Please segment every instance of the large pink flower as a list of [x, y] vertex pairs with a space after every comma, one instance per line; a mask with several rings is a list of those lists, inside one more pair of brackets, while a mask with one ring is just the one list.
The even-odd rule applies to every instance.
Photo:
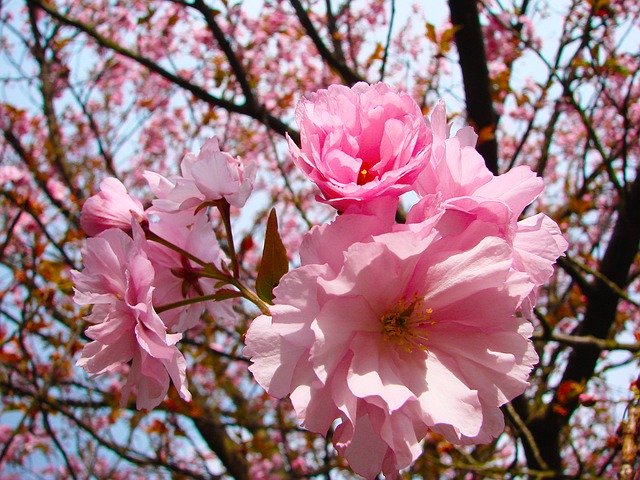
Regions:
[[109, 177], [102, 180], [100, 184], [100, 192], [86, 200], [82, 208], [80, 220], [82, 228], [88, 236], [93, 236], [111, 228], [117, 228], [127, 230], [131, 229], [132, 212], [139, 216], [144, 216], [144, 208], [140, 201], [130, 196], [126, 188], [119, 179]]
[[[325, 434], [336, 419], [341, 420], [334, 434], [334, 443], [357, 473], [372, 479], [382, 470], [389, 479], [397, 476], [398, 470], [408, 466], [421, 454], [420, 441], [430, 429], [457, 444], [486, 443], [503, 432], [504, 420], [498, 407], [525, 390], [529, 373], [538, 358], [529, 339], [532, 329], [531, 324], [513, 314], [531, 285], [527, 276], [513, 269], [513, 248], [496, 235], [469, 241], [461, 237], [443, 238], [436, 229], [425, 224], [419, 232], [408, 230], [379, 234], [375, 223], [364, 217], [364, 232], [355, 233], [350, 223], [360, 215], [346, 213], [329, 226], [312, 231], [313, 240], [303, 243], [304, 257], [318, 259], [319, 263], [307, 264], [286, 274], [275, 291], [275, 304], [271, 308], [271, 316], [259, 316], [247, 332], [245, 354], [252, 359], [251, 370], [258, 382], [276, 397], [290, 395], [294, 407], [306, 429]], [[327, 254], [328, 242], [341, 236], [356, 240], [340, 256]], [[440, 211], [431, 223], [439, 221]]]
[[142, 247], [145, 238], [134, 222], [134, 240], [121, 230], [110, 229], [87, 241], [83, 254], [84, 271], [80, 272], [74, 271], [73, 276], [76, 291], [74, 299], [79, 305], [93, 305], [93, 311], [86, 319], [94, 324], [86, 330], [86, 335], [93, 340], [85, 346], [77, 364], [93, 375], [111, 371], [119, 365], [131, 362], [128, 379], [123, 392], [123, 404], [127, 399], [131, 390], [137, 390], [137, 408], [151, 409], [161, 403], [167, 392], [171, 380], [184, 400], [190, 400], [191, 396], [187, 388], [185, 359], [175, 345], [182, 334], [167, 334], [165, 326], [152, 305], [154, 270]]
[[289, 138], [290, 151], [295, 163], [319, 188], [323, 196], [321, 200], [341, 210], [352, 204], [367, 202], [376, 197], [387, 196], [396, 197], [409, 190], [429, 159], [432, 139], [419, 107], [408, 94], [398, 92], [383, 83], [372, 85], [359, 83], [351, 88], [339, 85], [331, 85], [328, 89], [315, 92], [299, 103], [295, 115], [301, 132], [301, 149]]
[[181, 175], [170, 180], [154, 172], [144, 172], [146, 177], [158, 199], [154, 200], [154, 206], [161, 210], [170, 212], [184, 209], [188, 210], [197, 208], [203, 202], [225, 199], [230, 205], [240, 208], [244, 205], [252, 190], [257, 170], [257, 165], [254, 161], [243, 162], [227, 153], [221, 151], [216, 138], [212, 138], [206, 141], [197, 155], [188, 153], [181, 162]]

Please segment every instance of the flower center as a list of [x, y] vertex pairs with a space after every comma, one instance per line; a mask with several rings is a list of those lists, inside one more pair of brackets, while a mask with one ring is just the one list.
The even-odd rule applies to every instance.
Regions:
[[399, 301], [393, 310], [385, 314], [380, 318], [382, 335], [389, 341], [409, 352], [416, 350], [427, 351], [428, 327], [436, 323], [431, 319], [432, 309], [426, 307], [423, 300], [419, 298], [411, 301], [410, 303], [403, 299]]
[[358, 175], [357, 184], [359, 185], [363, 185], [368, 182], [368, 171], [366, 168], [362, 168], [359, 173]]

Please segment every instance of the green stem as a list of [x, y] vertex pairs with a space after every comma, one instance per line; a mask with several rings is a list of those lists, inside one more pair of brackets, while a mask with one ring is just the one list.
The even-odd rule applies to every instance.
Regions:
[[[270, 315], [268, 304], [259, 298], [257, 294], [245, 286], [239, 279], [239, 266], [234, 247], [230, 221], [229, 210], [230, 210], [228, 202], [224, 201], [216, 204], [220, 211], [225, 225], [234, 275], [233, 277], [222, 272], [212, 263], [207, 263], [183, 249], [145, 228], [146, 236], [148, 240], [156, 242], [186, 257], [204, 268], [204, 271], [198, 272], [199, 276], [220, 280], [235, 286], [239, 290], [243, 297], [257, 306], [263, 314]], [[156, 312], [160, 313], [167, 310], [196, 303], [202, 301], [215, 300], [215, 294], [213, 294], [179, 301], [156, 308]]]
[[235, 246], [234, 243], [230, 217], [230, 205], [224, 198], [214, 203], [220, 212], [225, 229], [230, 258], [231, 261], [234, 278], [239, 278], [239, 264], [235, 250]]
[[146, 233], [146, 238], [151, 241], [154, 241], [163, 245], [172, 250], [173, 250], [203, 267], [207, 268], [208, 263], [195, 256], [178, 246], [159, 236], [151, 231], [147, 229], [145, 233]]
[[197, 297], [189, 298], [184, 299], [179, 301], [155, 307], [155, 310], [158, 314], [175, 308], [179, 308], [185, 306], [201, 302], [212, 300], [216, 300], [216, 294], [211, 294]]
[[234, 279], [231, 284], [238, 288], [245, 298], [255, 304], [260, 310], [263, 314], [267, 315], [271, 315], [268, 304], [258, 297], [256, 293], [249, 289], [243, 284], [238, 280]]

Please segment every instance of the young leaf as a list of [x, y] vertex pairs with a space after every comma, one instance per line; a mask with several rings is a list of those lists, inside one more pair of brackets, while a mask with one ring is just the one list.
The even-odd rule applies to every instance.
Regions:
[[288, 260], [285, 248], [278, 232], [278, 224], [275, 209], [272, 209], [268, 219], [262, 258], [258, 271], [256, 282], [256, 292], [261, 299], [272, 304], [273, 296], [273, 290], [278, 284], [280, 279], [288, 270]]

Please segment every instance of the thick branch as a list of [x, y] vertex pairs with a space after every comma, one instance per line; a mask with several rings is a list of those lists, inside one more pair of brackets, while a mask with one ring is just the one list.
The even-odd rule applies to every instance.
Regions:
[[193, 421], [196, 427], [211, 450], [215, 453], [232, 477], [237, 480], [250, 480], [248, 465], [238, 446], [229, 438], [224, 427], [216, 424], [211, 421], [200, 418], [194, 418]]
[[448, 0], [451, 13], [451, 22], [456, 29], [455, 38], [464, 85], [468, 121], [477, 131], [479, 138], [477, 149], [484, 159], [487, 169], [498, 175], [498, 153], [495, 132], [497, 124], [497, 116], [494, 110], [491, 95], [490, 82], [486, 56], [476, 0]]
[[[621, 202], [618, 208], [618, 217], [610, 240], [598, 271], [601, 275], [597, 276], [592, 285], [591, 293], [587, 295], [587, 308], [578, 333], [582, 337], [606, 340], [615, 321], [620, 297], [603, 278], [607, 279], [622, 290], [627, 283], [629, 273], [640, 244], [640, 168], [636, 173], [636, 177], [626, 196], [621, 198]], [[556, 391], [553, 401], [541, 413], [530, 420], [529, 427], [541, 449], [542, 456], [551, 468], [559, 470], [561, 466], [560, 447], [560, 433], [563, 426], [567, 424], [578, 403], [577, 399], [566, 403], [561, 402]], [[582, 343], [574, 343], [560, 384], [568, 382], [583, 384], [591, 378], [602, 350], [597, 342], [590, 341]], [[539, 465], [528, 451], [529, 466], [535, 468]]]

